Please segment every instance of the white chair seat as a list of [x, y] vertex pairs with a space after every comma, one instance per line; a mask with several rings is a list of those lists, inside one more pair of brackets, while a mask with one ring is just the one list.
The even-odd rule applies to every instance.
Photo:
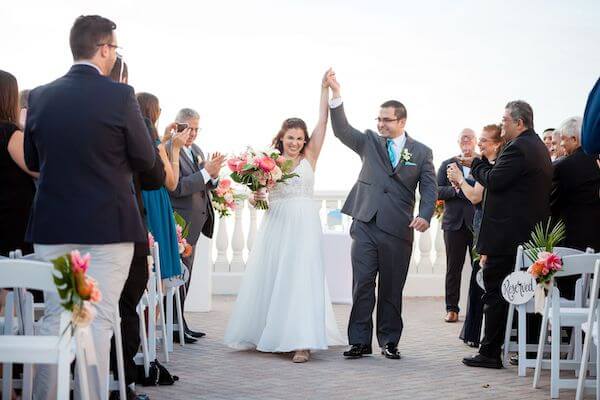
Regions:
[[1, 360], [6, 362], [30, 364], [31, 363], [56, 363], [60, 352], [59, 343], [59, 337], [53, 336], [43, 337], [45, 336], [2, 336], [0, 339], [0, 348]]

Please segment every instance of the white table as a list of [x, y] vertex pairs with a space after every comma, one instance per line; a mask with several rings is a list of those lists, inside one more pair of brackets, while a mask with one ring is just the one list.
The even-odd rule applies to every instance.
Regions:
[[352, 304], [352, 276], [351, 253], [351, 238], [347, 232], [325, 230], [323, 237], [323, 247], [326, 277], [332, 302], [337, 303]]

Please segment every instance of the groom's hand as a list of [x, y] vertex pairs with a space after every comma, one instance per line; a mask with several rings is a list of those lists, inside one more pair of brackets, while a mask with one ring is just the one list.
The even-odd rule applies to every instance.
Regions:
[[329, 70], [327, 75], [326, 77], [328, 86], [331, 88], [332, 92], [332, 98], [337, 98], [341, 97], [341, 92], [340, 85], [337, 81], [336, 79], [335, 72], [331, 70]]
[[415, 217], [413, 221], [410, 223], [409, 227], [414, 229], [418, 231], [419, 232], [425, 232], [429, 227], [430, 226], [428, 222], [424, 219], [420, 217]]

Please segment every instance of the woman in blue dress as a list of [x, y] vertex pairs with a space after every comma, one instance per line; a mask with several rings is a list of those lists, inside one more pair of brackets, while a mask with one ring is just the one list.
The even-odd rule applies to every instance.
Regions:
[[[470, 282], [466, 317], [460, 337], [469, 347], [478, 347], [480, 343], [481, 332], [483, 316], [483, 305], [482, 297], [484, 293], [483, 289], [479, 286], [476, 280], [477, 274], [480, 269], [479, 261], [474, 261]], [[475, 248], [478, 239], [478, 235], [483, 215], [482, 206], [482, 202], [484, 195], [484, 187], [480, 184], [469, 178], [465, 178], [462, 173], [462, 169], [455, 164], [450, 164], [447, 171], [448, 178], [451, 182], [462, 190], [465, 195], [475, 206], [475, 213], [473, 221], [473, 233], [474, 239], [473, 248]], [[488, 125], [483, 128], [478, 144], [482, 156], [486, 157], [489, 162], [493, 163], [497, 157], [504, 143], [501, 133], [501, 127], [498, 125]]]
[[[159, 99], [150, 93], [142, 93], [136, 95], [143, 116], [150, 133], [155, 142], [165, 169], [166, 177], [164, 186], [157, 190], [147, 191], [142, 191], [143, 200], [147, 213], [146, 217], [149, 230], [159, 244], [159, 253], [161, 269], [161, 276], [162, 280], [180, 276], [182, 273], [176, 226], [168, 191], [176, 188], [179, 178], [179, 150], [185, 143], [190, 133], [189, 128], [181, 132], [171, 133], [177, 128], [175, 123], [168, 125], [162, 143], [157, 133], [156, 124], [160, 115]], [[170, 159], [163, 143], [171, 139], [173, 148]]]

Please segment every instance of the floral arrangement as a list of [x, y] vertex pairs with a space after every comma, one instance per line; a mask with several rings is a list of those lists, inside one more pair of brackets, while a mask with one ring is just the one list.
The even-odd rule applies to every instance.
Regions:
[[186, 239], [189, 233], [189, 225], [182, 216], [178, 213], [174, 211], [174, 217], [176, 225], [176, 229], [178, 245], [178, 250], [181, 257], [189, 257], [192, 253], [193, 249]]
[[219, 213], [219, 217], [223, 218], [231, 215], [231, 211], [236, 210], [236, 202], [245, 198], [243, 194], [238, 194], [232, 186], [231, 179], [223, 178], [219, 180], [217, 188], [212, 191], [212, 204], [214, 209]]
[[445, 204], [445, 201], [443, 200], [438, 199], [437, 201], [436, 199], [434, 210], [434, 215], [438, 220], [442, 218], [443, 216]]
[[531, 235], [531, 240], [524, 245], [525, 253], [533, 263], [529, 268], [528, 271], [536, 280], [540, 284], [544, 285], [550, 282], [554, 274], [558, 271], [562, 269], [562, 261], [560, 257], [553, 252], [554, 247], [565, 238], [565, 225], [561, 220], [553, 226], [550, 218], [546, 225], [540, 223], [536, 225]]
[[62, 302], [61, 303], [62, 307], [72, 313], [72, 323], [77, 327], [87, 327], [91, 323], [95, 316], [95, 310], [89, 303], [98, 303], [103, 298], [95, 280], [86, 275], [89, 266], [90, 258], [89, 253], [81, 257], [79, 250], [74, 250], [69, 253], [52, 260], [56, 274], [52, 276]]
[[[265, 151], [256, 151], [249, 147], [244, 153], [230, 158], [227, 162], [228, 166], [232, 172], [230, 176], [234, 182], [247, 186], [250, 190], [264, 192], [268, 189], [272, 189], [278, 183], [284, 182], [288, 179], [298, 175], [292, 172], [293, 162], [280, 155], [280, 152], [276, 149], [269, 149]], [[258, 200], [255, 206], [258, 209], [268, 209], [268, 203], [263, 200]]]

